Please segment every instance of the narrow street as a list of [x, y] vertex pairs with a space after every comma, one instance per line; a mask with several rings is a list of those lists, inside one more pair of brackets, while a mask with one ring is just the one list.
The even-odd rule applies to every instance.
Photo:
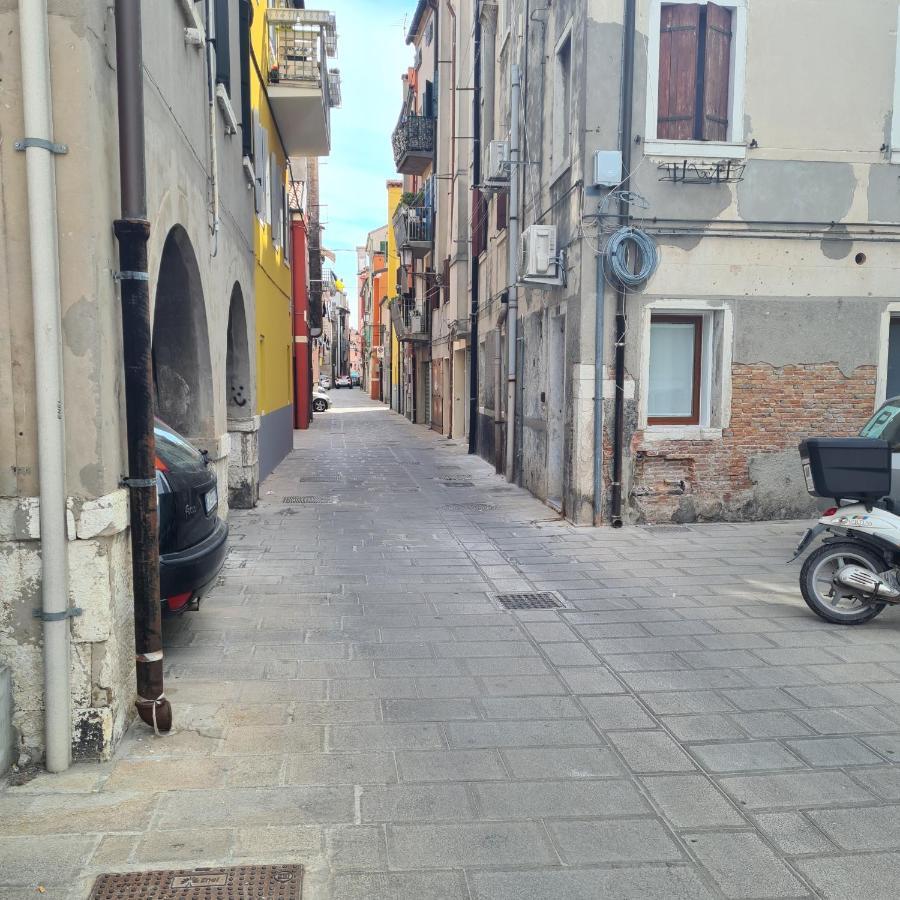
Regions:
[[[333, 403], [266, 482], [257, 509], [231, 513], [231, 550], [221, 583], [197, 611], [166, 623], [167, 689], [177, 716], [174, 733], [157, 739], [137, 722], [110, 764], [81, 763], [62, 776], [43, 774], [0, 795], [0, 899], [20, 900], [42, 884], [49, 898], [85, 898], [97, 872], [261, 862], [304, 864], [303, 900], [546, 900], [550, 898], [893, 897], [900, 861], [894, 851], [900, 843], [898, 770], [890, 764], [900, 750], [900, 656], [895, 613], [859, 629], [828, 628], [807, 611], [796, 588], [797, 567], [784, 565], [801, 523], [586, 530], [574, 528], [457, 444], [411, 424], [354, 390], [331, 391]], [[558, 610], [505, 611], [494, 593], [555, 591], [566, 606]]]

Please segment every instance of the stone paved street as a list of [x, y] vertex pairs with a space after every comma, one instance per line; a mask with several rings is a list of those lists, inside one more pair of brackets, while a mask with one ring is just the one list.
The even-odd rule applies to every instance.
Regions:
[[[42, 775], [0, 795], [0, 899], [21, 900], [42, 884], [49, 898], [84, 898], [98, 872], [245, 862], [302, 862], [307, 869], [303, 900], [599, 900], [603, 898], [895, 898], [900, 875], [900, 614], [889, 612], [862, 629], [831, 628], [809, 614], [797, 590], [798, 565], [785, 566], [803, 522], [593, 530], [573, 528], [457, 444], [407, 422], [355, 391], [331, 391], [337, 406], [296, 437], [297, 449], [265, 483], [257, 510], [231, 513], [232, 548], [222, 582], [201, 609], [167, 624], [167, 686], [176, 714], [177, 732], [161, 739], [134, 725], [113, 763], [77, 766], [63, 776]], [[566, 604], [560, 611], [504, 611], [493, 593], [557, 591]]]

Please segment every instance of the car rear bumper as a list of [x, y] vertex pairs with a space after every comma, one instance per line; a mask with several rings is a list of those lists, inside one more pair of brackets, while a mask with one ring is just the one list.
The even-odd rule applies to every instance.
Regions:
[[219, 519], [215, 528], [211, 534], [199, 543], [185, 550], [161, 555], [160, 560], [160, 592], [162, 598], [187, 592], [199, 592], [214, 580], [223, 566], [227, 550], [228, 525]]

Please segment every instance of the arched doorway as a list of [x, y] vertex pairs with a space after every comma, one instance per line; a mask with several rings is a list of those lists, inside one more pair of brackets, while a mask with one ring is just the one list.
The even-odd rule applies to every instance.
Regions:
[[252, 391], [250, 348], [243, 294], [240, 286], [237, 282], [233, 285], [229, 307], [226, 355], [226, 396], [228, 428], [230, 439], [230, 447], [228, 473], [229, 493], [229, 506], [236, 508], [252, 508], [256, 503], [258, 496], [258, 427], [255, 419]]
[[153, 328], [153, 364], [157, 414], [174, 429], [192, 439], [209, 439], [215, 436], [212, 374], [206, 312], [199, 269], [194, 251], [186, 231], [180, 226], [174, 226], [168, 234], [163, 249], [157, 282]]

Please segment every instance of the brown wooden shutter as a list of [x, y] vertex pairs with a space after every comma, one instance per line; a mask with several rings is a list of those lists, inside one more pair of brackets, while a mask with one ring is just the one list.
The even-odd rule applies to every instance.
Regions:
[[508, 196], [505, 191], [501, 191], [497, 194], [496, 203], [496, 210], [497, 230], [501, 231], [507, 228], [508, 222]]
[[477, 257], [487, 248], [487, 201], [481, 190], [477, 188], [472, 188], [472, 203], [471, 226], [472, 254]]
[[729, 86], [731, 63], [732, 21], [732, 11], [711, 2], [707, 6], [706, 15], [707, 19], [706, 30], [704, 69], [704, 86], [702, 132], [700, 136], [703, 140], [720, 141], [728, 140]]
[[442, 277], [443, 303], [447, 303], [450, 299], [450, 286], [451, 260], [450, 256], [446, 256], [443, 262]]
[[699, 41], [700, 5], [665, 5], [661, 9], [657, 137], [661, 139], [684, 140], [693, 140], [696, 109], [697, 77], [697, 62]]

